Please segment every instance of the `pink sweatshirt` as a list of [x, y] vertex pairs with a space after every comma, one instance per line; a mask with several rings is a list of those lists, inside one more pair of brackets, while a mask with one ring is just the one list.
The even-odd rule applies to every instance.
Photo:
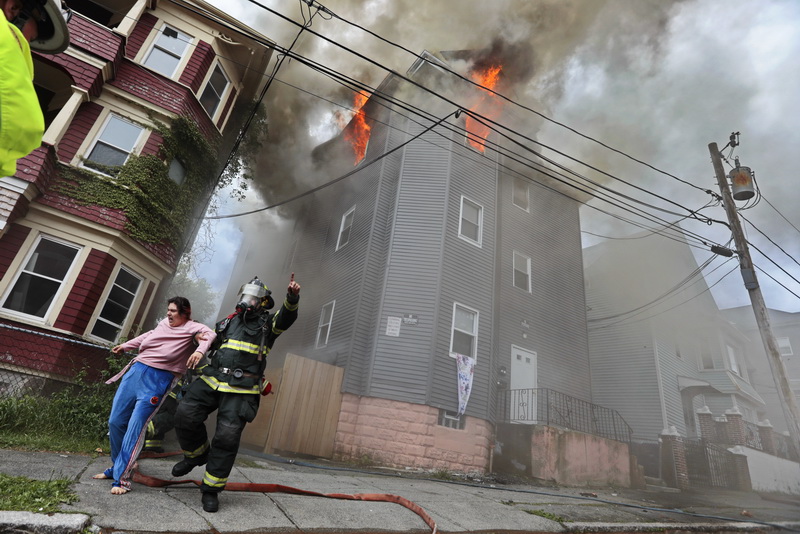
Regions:
[[[171, 371], [180, 375], [186, 372], [188, 357], [195, 352], [206, 353], [216, 336], [213, 330], [201, 323], [189, 321], [178, 327], [171, 327], [165, 317], [154, 329], [143, 334], [122, 344], [123, 350], [139, 349], [139, 353], [134, 360], [155, 368]], [[201, 331], [207, 333], [207, 338], [196, 347], [193, 341], [194, 335]]]

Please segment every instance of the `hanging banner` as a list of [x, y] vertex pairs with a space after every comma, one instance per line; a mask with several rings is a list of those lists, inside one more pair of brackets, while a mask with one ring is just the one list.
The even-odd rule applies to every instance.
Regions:
[[464, 414], [471, 391], [473, 379], [474, 368], [476, 361], [474, 358], [460, 354], [456, 354], [456, 358], [458, 382], [458, 395], [459, 401], [458, 416]]

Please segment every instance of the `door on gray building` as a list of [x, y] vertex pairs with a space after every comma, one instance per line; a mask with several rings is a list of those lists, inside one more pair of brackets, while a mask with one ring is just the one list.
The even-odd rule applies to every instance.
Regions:
[[511, 354], [510, 379], [509, 384], [511, 391], [509, 396], [511, 420], [518, 423], [533, 424], [537, 422], [537, 353], [512, 345]]

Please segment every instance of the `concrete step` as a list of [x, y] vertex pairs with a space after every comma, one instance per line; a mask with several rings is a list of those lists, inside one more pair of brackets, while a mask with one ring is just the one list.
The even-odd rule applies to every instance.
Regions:
[[677, 488], [672, 488], [667, 486], [646, 484], [645, 491], [657, 493], [680, 493], [680, 490]]

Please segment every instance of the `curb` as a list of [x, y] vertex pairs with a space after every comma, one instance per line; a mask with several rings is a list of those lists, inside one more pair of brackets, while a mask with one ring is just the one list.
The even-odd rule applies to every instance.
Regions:
[[89, 526], [90, 517], [85, 514], [62, 513], [40, 514], [30, 512], [8, 511], [0, 511], [0, 533], [24, 533], [47, 534], [72, 534], [83, 531]]

